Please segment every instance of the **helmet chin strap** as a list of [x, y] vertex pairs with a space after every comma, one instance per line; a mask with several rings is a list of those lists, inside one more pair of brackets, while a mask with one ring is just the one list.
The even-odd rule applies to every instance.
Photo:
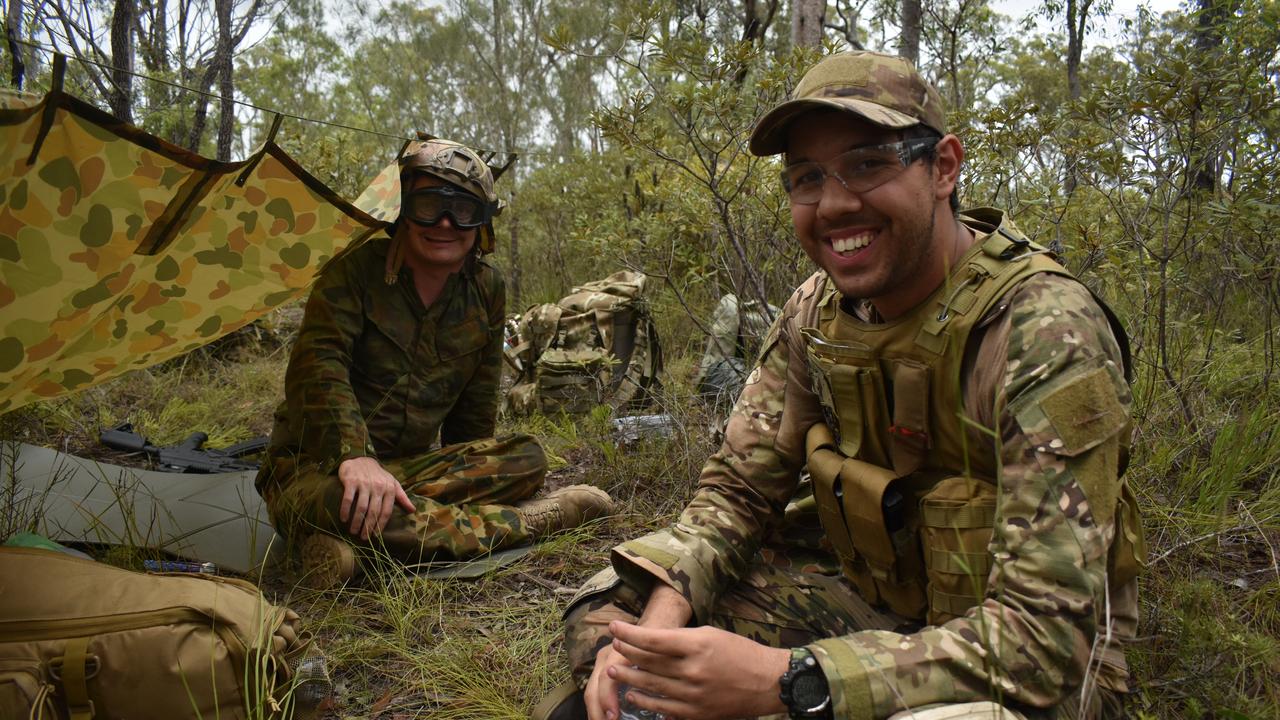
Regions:
[[388, 249], [384, 273], [384, 281], [386, 285], [393, 285], [397, 282], [400, 270], [403, 264], [405, 251], [401, 236], [401, 228], [398, 221], [393, 227], [394, 229]]

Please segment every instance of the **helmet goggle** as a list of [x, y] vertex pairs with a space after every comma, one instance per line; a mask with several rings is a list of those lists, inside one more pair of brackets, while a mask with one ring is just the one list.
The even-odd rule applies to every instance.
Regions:
[[493, 217], [494, 209], [492, 205], [469, 193], [447, 186], [415, 189], [403, 197], [401, 215], [416, 224], [428, 226], [437, 224], [444, 215], [448, 215], [453, 225], [460, 229], [468, 229], [488, 224]]

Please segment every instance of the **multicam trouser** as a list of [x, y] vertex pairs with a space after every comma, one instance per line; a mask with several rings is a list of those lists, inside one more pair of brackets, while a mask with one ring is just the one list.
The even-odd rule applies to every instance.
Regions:
[[[755, 564], [745, 576], [721, 596], [707, 623], [772, 647], [786, 648], [802, 646], [823, 638], [867, 630], [915, 631], [919, 625], [887, 611], [871, 608], [840, 575], [812, 573], [786, 567], [786, 556], [776, 552], [765, 555], [766, 561]], [[607, 624], [614, 619], [635, 623], [643, 610], [645, 598], [620, 581], [612, 569], [605, 569], [586, 582], [566, 613], [565, 648], [572, 676], [579, 688], [585, 687], [593, 668], [597, 652], [611, 642]], [[1006, 720], [1023, 720], [1040, 716], [1016, 712], [991, 701], [915, 708], [892, 716], [890, 720], [910, 718], [933, 720], [975, 720], [979, 718]], [[1087, 717], [1124, 717], [1118, 697], [1100, 688], [1096, 706]]]
[[[721, 597], [709, 621], [710, 625], [747, 637], [768, 646], [785, 648], [802, 646], [820, 639], [867, 629], [894, 630], [906, 621], [874, 611], [838, 576], [806, 573], [758, 563], [741, 580]], [[608, 633], [608, 622], [615, 620], [634, 622], [642, 612], [645, 600], [631, 587], [621, 583], [612, 569], [605, 569], [585, 583], [566, 615], [565, 649], [574, 678], [582, 688], [590, 676], [597, 652], [613, 639]]]
[[[464, 559], [524, 543], [531, 539], [513, 505], [539, 491], [546, 471], [546, 458], [539, 444], [529, 435], [513, 435], [450, 445], [423, 455], [383, 462], [383, 467], [400, 481], [417, 510], [410, 514], [397, 506], [381, 535], [368, 544], [402, 562], [414, 563], [432, 559]], [[292, 540], [316, 531], [332, 534], [358, 544], [339, 517], [343, 488], [336, 475], [315, 470], [299, 472], [265, 497], [275, 527]]]

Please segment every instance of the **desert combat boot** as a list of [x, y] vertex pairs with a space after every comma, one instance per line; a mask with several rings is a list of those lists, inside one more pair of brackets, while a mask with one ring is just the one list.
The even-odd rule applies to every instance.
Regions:
[[535, 541], [552, 533], [578, 526], [588, 521], [611, 514], [616, 510], [613, 501], [605, 491], [591, 485], [571, 485], [554, 491], [542, 498], [523, 501], [516, 505], [516, 509], [526, 529]]
[[301, 584], [314, 590], [326, 590], [339, 588], [354, 578], [358, 570], [358, 564], [354, 549], [346, 542], [339, 538], [324, 534], [313, 534], [303, 540], [300, 550], [303, 572]]

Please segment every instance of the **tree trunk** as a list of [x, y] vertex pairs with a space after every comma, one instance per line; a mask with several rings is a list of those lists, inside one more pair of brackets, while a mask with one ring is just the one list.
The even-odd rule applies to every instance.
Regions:
[[[144, 20], [139, 31], [139, 43], [137, 50], [146, 74], [152, 77], [163, 78], [170, 77], [171, 67], [167, 44], [169, 40], [169, 21], [167, 0], [150, 0], [141, 5], [140, 10]], [[144, 84], [147, 106], [151, 110], [171, 107], [176, 100], [176, 93], [174, 89], [160, 82], [149, 81]], [[164, 128], [158, 133], [176, 144], [181, 144], [186, 138], [171, 132], [171, 128]]]
[[743, 40], [748, 42], [763, 41], [766, 32], [773, 20], [778, 8], [779, 0], [745, 0], [744, 9]]
[[1078, 100], [1082, 93], [1082, 88], [1079, 70], [1082, 58], [1083, 37], [1085, 29], [1085, 22], [1091, 0], [1068, 0], [1067, 7], [1068, 44], [1067, 70], [1069, 99], [1073, 101]]
[[208, 99], [206, 95], [210, 90], [220, 68], [211, 64], [201, 76], [201, 80], [196, 89], [200, 92], [194, 98], [195, 104], [192, 123], [185, 147], [193, 152], [199, 152], [200, 146], [207, 123]]
[[127, 123], [132, 123], [134, 51], [133, 28], [135, 23], [136, 9], [135, 0], [117, 0], [112, 14], [110, 31], [112, 68], [110, 72], [111, 88], [108, 100], [109, 109], [117, 118]]
[[792, 11], [792, 32], [791, 36], [793, 47], [815, 47], [820, 44], [822, 35], [822, 25], [825, 12], [825, 0], [793, 0]]
[[[763, 42], [768, 28], [772, 22], [778, 7], [778, 0], [745, 0], [743, 22], [743, 41], [748, 43]], [[734, 83], [740, 86], [745, 81], [748, 71], [748, 64], [744, 63], [735, 74]]]
[[[1213, 193], [1217, 188], [1220, 180], [1219, 159], [1222, 144], [1213, 138], [1200, 138], [1203, 109], [1203, 101], [1206, 90], [1203, 86], [1204, 73], [1196, 73], [1191, 94], [1193, 106], [1190, 121], [1190, 133], [1193, 151], [1188, 159], [1188, 166], [1192, 181], [1191, 186], [1195, 191]], [[1224, 39], [1222, 25], [1232, 10], [1233, 3], [1229, 0], [1198, 0], [1196, 13], [1195, 46], [1198, 52], [1196, 62], [1207, 66], [1211, 64]]]
[[[519, 214], [513, 212], [508, 238], [510, 264], [509, 268], [510, 288], [507, 307], [507, 312], [519, 311], [523, 308], [522, 301], [522, 269], [519, 248]], [[514, 194], [511, 199], [513, 206], [515, 198]]]
[[919, 48], [922, 20], [922, 5], [921, 0], [901, 0], [901, 33], [899, 41], [899, 54], [918, 66], [919, 60]]
[[[1088, 10], [1092, 0], [1068, 0], [1066, 14], [1068, 34], [1067, 69], [1068, 97], [1071, 102], [1077, 101], [1082, 96], [1082, 83], [1080, 77], [1080, 66], [1082, 58], [1083, 37]], [[1079, 183], [1078, 166], [1078, 159], [1073, 146], [1077, 134], [1073, 128], [1068, 135], [1069, 151], [1064, 153], [1066, 165], [1064, 180], [1064, 192], [1068, 197], [1073, 193]]]
[[218, 27], [218, 44], [213, 64], [219, 68], [221, 104], [216, 156], [219, 161], [229, 161], [234, 126], [233, 71], [233, 47], [231, 31], [231, 12], [233, 0], [216, 0], [217, 23]]
[[10, 0], [6, 17], [6, 36], [7, 46], [11, 56], [11, 82], [18, 90], [22, 89], [26, 69], [21, 48], [17, 43], [21, 36], [23, 0]]

